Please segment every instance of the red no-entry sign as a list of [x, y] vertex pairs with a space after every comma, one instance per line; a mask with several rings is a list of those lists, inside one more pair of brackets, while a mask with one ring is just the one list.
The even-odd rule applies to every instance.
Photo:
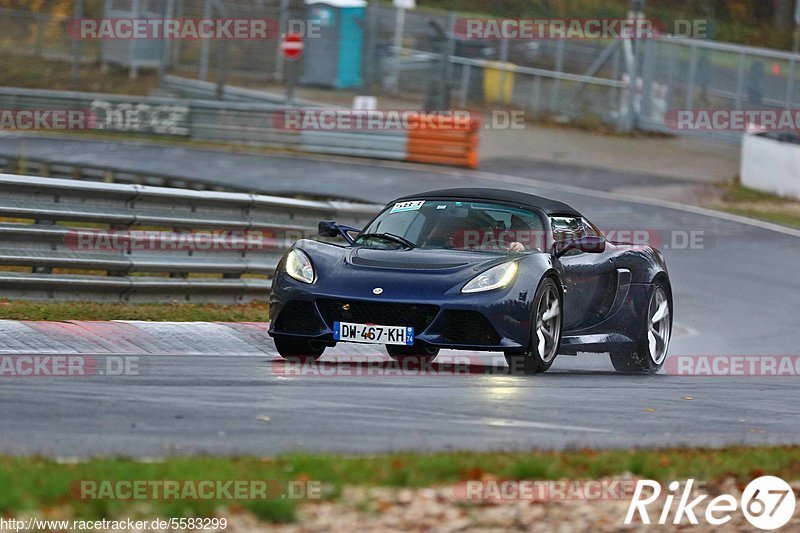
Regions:
[[299, 33], [288, 32], [283, 38], [280, 45], [281, 50], [284, 57], [289, 60], [294, 60], [299, 58], [303, 54], [304, 46], [303, 38]]

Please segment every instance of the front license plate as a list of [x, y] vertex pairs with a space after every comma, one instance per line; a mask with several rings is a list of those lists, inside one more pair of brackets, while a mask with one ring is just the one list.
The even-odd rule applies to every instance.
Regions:
[[360, 324], [340, 322], [334, 322], [334, 340], [338, 341], [377, 344], [406, 345], [414, 345], [414, 328], [401, 326], [386, 326], [367, 324]]

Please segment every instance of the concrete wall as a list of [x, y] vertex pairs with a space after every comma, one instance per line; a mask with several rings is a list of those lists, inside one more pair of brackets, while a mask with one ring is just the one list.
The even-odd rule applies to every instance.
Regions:
[[741, 172], [741, 180], [743, 185], [754, 189], [800, 199], [800, 144], [779, 141], [755, 135], [745, 135], [742, 145]]

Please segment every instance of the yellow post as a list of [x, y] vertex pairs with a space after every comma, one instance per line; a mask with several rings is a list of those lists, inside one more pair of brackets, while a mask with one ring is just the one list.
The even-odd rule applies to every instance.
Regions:
[[488, 63], [484, 70], [484, 98], [486, 103], [495, 103], [510, 104], [512, 100], [514, 81], [514, 72], [505, 68], [514, 67], [512, 63], [495, 61]]

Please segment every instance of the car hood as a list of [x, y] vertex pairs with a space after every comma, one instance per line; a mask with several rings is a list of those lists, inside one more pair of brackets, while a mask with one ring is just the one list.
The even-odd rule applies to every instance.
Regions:
[[357, 246], [342, 246], [314, 241], [299, 241], [296, 246], [304, 250], [311, 257], [313, 262], [333, 263], [337, 266], [362, 271], [383, 270], [406, 271], [410, 273], [419, 272], [446, 272], [453, 273], [461, 271], [478, 272], [507, 261], [521, 257], [520, 254], [509, 255], [505, 254], [451, 250], [410, 249], [386, 250]]
[[304, 251], [312, 261], [317, 277], [313, 290], [318, 295], [372, 296], [374, 289], [379, 287], [385, 290], [382, 296], [386, 298], [422, 301], [432, 298], [436, 295], [458, 294], [465, 283], [481, 272], [496, 265], [512, 260], [517, 260], [528, 265], [523, 271], [538, 282], [539, 277], [551, 264], [550, 256], [537, 252], [511, 255], [447, 250], [381, 250], [369, 248], [337, 245], [308, 240], [297, 241], [294, 246]]
[[419, 249], [405, 250], [383, 250], [359, 247], [347, 250], [346, 259], [348, 264], [359, 267], [416, 271], [456, 270], [475, 269], [480, 270], [511, 259], [511, 256], [496, 254], [447, 250], [423, 250]]

